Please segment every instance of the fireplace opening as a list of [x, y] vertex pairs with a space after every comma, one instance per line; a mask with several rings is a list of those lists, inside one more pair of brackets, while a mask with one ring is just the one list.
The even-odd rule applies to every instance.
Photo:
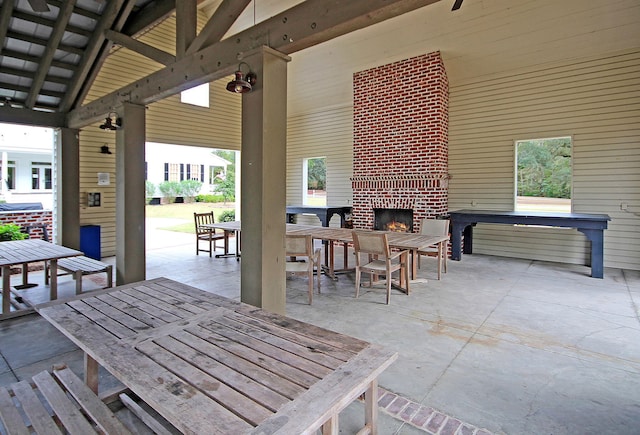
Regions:
[[401, 232], [413, 232], [413, 209], [398, 209], [376, 208], [374, 210], [374, 230], [379, 230]]

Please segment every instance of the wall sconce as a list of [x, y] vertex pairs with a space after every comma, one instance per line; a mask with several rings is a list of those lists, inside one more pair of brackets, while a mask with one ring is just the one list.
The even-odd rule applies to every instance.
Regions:
[[[114, 112], [110, 112], [107, 118], [105, 118], [105, 122], [99, 126], [100, 129], [109, 130], [117, 130], [121, 128], [122, 126], [122, 119], [116, 116], [118, 115]], [[116, 122], [112, 121], [111, 117], [112, 113], [114, 115], [115, 121]]]
[[99, 151], [103, 154], [112, 154], [112, 153], [109, 149], [108, 145], [106, 144], [101, 147], [101, 151]]
[[[235, 73], [235, 79], [231, 81], [227, 84], [226, 88], [229, 92], [236, 93], [244, 93], [252, 91], [252, 86], [256, 83], [257, 79], [257, 75], [251, 71], [251, 67], [245, 62], [241, 62], [238, 67], [238, 69]], [[244, 63], [249, 69], [249, 72], [247, 72], [246, 76], [242, 73], [241, 67]]]

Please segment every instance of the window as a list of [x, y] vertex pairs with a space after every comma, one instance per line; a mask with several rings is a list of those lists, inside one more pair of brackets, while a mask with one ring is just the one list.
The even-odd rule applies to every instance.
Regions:
[[314, 157], [314, 158], [303, 159], [303, 205], [326, 205], [326, 157]]
[[200, 85], [181, 92], [181, 102], [207, 108], [210, 107], [209, 100], [209, 82], [204, 84]]
[[516, 141], [516, 189], [515, 210], [524, 211], [571, 212], [572, 174], [572, 137], [558, 137], [552, 138], [522, 140]]
[[[15, 180], [16, 168], [15, 161], [11, 160], [7, 160], [7, 173], [5, 177], [3, 177], [5, 182], [5, 187], [9, 190], [15, 190]], [[0, 161], [0, 168], [2, 165], [2, 161]]]
[[31, 186], [33, 190], [51, 190], [52, 186], [52, 174], [51, 163], [45, 162], [32, 162], [32, 186]]

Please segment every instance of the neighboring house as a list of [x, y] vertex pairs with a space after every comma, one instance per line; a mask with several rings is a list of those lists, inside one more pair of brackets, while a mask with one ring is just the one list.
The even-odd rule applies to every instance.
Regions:
[[8, 203], [42, 203], [44, 209], [52, 209], [53, 178], [52, 155], [54, 136], [53, 129], [47, 128], [36, 128], [7, 124], [0, 124], [0, 191], [1, 199]]
[[204, 194], [213, 193], [215, 189], [215, 181], [225, 179], [227, 167], [233, 163], [214, 154], [211, 148], [196, 147], [157, 143], [146, 143], [146, 180], [152, 182], [156, 187], [155, 197], [162, 196], [156, 186], [165, 181], [172, 181], [195, 180], [202, 182], [202, 186], [199, 193]]

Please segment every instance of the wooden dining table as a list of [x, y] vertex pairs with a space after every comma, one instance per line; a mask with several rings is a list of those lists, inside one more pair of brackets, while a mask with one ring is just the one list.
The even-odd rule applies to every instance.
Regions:
[[[51, 275], [49, 286], [50, 290], [50, 300], [57, 300], [57, 260], [64, 258], [84, 255], [81, 251], [58, 245], [38, 239], [21, 240], [0, 242], [0, 265], [2, 272], [2, 315], [0, 319], [26, 314], [33, 310], [30, 308], [11, 312], [11, 285], [10, 281], [11, 273], [10, 267], [20, 265], [22, 266], [23, 289], [28, 286], [28, 263], [48, 261]], [[28, 301], [20, 296], [16, 296], [26, 302], [27, 307], [31, 305]]]
[[98, 391], [98, 363], [182, 433], [195, 434], [315, 434], [319, 428], [323, 434], [338, 434], [338, 414], [364, 393], [365, 408], [362, 433], [377, 434], [377, 378], [397, 357], [397, 353], [368, 342], [267, 311], [164, 278], [158, 278], [83, 294], [71, 299], [43, 304], [35, 307], [40, 314], [85, 352], [85, 381], [94, 391]]
[[[323, 267], [325, 273], [333, 279], [337, 279], [335, 274], [354, 270], [350, 267], [347, 253], [349, 244], [353, 242], [352, 229], [298, 224], [286, 224], [286, 234], [310, 235], [313, 239], [325, 241], [325, 263]], [[411, 280], [417, 276], [417, 260], [418, 252], [434, 245], [445, 256], [444, 248], [449, 239], [449, 235], [427, 235], [402, 232], [384, 231], [388, 236], [388, 244], [393, 249], [409, 250], [411, 260]], [[234, 233], [236, 237], [236, 248], [235, 255], [239, 257], [240, 246], [241, 221], [206, 224], [211, 227]], [[343, 268], [335, 269], [335, 245], [343, 245]], [[233, 254], [229, 252], [215, 256], [228, 256]]]

